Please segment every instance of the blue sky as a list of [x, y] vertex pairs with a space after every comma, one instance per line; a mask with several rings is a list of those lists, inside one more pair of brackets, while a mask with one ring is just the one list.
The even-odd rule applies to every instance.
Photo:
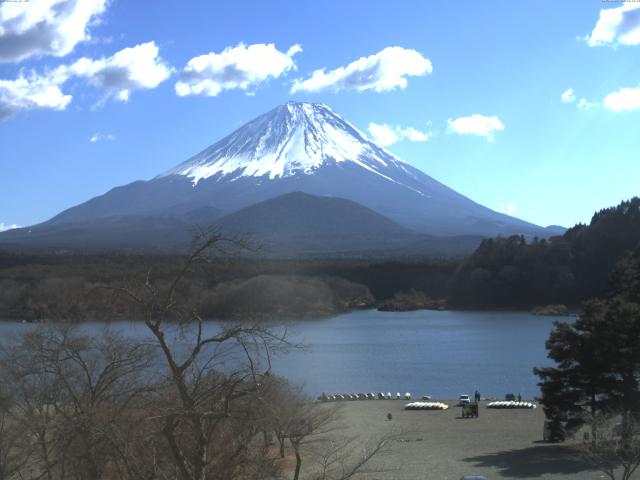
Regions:
[[[213, 2], [209, 1], [165, 2], [112, 0], [0, 2], [0, 227], [35, 224], [120, 184], [151, 178], [183, 161], [252, 118], [290, 100], [325, 103], [398, 156], [479, 203], [541, 225], [587, 222], [595, 211], [640, 193], [640, 4], [581, 0], [557, 2], [376, 2]], [[367, 65], [376, 67], [380, 77], [364, 79]]]

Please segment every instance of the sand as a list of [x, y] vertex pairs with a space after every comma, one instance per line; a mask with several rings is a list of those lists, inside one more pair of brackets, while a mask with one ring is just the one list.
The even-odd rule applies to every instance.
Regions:
[[[363, 478], [372, 479], [398, 480], [411, 479], [458, 480], [464, 475], [485, 475], [489, 480], [507, 478], [517, 479], [532, 478], [543, 480], [559, 479], [586, 480], [606, 478], [601, 472], [593, 470], [573, 453], [571, 442], [553, 444], [542, 442], [544, 419], [542, 409], [500, 410], [488, 409], [481, 403], [479, 418], [461, 419], [461, 407], [455, 407], [455, 402], [446, 402], [451, 408], [443, 411], [404, 411], [405, 401], [391, 400], [362, 401], [340, 402], [343, 406], [341, 423], [346, 430], [339, 435], [359, 435], [361, 439], [374, 438], [384, 434], [392, 429], [404, 431], [399, 441], [394, 442], [390, 452], [374, 461], [374, 466], [389, 470], [383, 473], [368, 474]], [[387, 413], [392, 413], [392, 421], [387, 420]]]

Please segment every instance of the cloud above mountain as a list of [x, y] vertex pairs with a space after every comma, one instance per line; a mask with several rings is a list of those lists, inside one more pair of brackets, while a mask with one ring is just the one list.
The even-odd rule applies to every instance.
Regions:
[[0, 2], [0, 62], [17, 62], [33, 57], [48, 55], [59, 57], [69, 54], [77, 44], [90, 39], [89, 30], [90, 23], [98, 18], [105, 10], [108, 0], [39, 0], [22, 2], [10, 1]]
[[41, 76], [33, 74], [29, 76], [20, 76], [14, 80], [0, 80], [0, 121], [8, 119], [20, 111], [26, 111], [36, 109], [41, 109], [64, 110], [72, 100], [72, 96], [63, 93], [60, 88], [58, 79], [53, 77]]
[[89, 138], [89, 142], [94, 143], [95, 143], [103, 141], [113, 141], [116, 139], [115, 135], [111, 134], [105, 134], [97, 132], [90, 137]]
[[250, 92], [271, 78], [277, 78], [291, 70], [295, 69], [294, 55], [302, 51], [301, 46], [297, 44], [293, 45], [285, 52], [280, 51], [272, 44], [256, 44], [248, 45], [240, 44], [235, 47], [228, 47], [218, 54], [213, 52], [192, 58], [183, 69], [180, 75], [180, 79], [175, 86], [175, 90], [178, 96], [200, 95], [207, 96], [216, 96], [224, 90], [240, 89]]
[[570, 88], [563, 92], [560, 98], [563, 103], [574, 104], [580, 109], [587, 110], [596, 109], [602, 107], [613, 112], [633, 111], [640, 110], [640, 86], [634, 87], [621, 88], [606, 95], [602, 102], [591, 101], [584, 98], [577, 98], [572, 88]]
[[96, 60], [88, 58], [82, 58], [59, 72], [64, 75], [86, 78], [90, 84], [104, 91], [108, 96], [113, 97], [120, 101], [128, 101], [132, 90], [154, 89], [171, 75], [172, 69], [159, 55], [159, 49], [154, 42], [148, 42], [121, 50], [109, 57], [104, 57]]
[[593, 47], [610, 45], [614, 47], [620, 45], [627, 46], [640, 45], [640, 3], [631, 1], [625, 2], [620, 6], [613, 8], [601, 9], [599, 18], [591, 34], [585, 37], [589, 46]]
[[573, 103], [576, 101], [576, 97], [573, 89], [569, 88], [563, 92], [560, 97], [562, 103]]
[[16, 224], [6, 224], [2, 222], [0, 222], [0, 232], [17, 228], [20, 228], [20, 226]]
[[588, 110], [600, 107], [600, 103], [591, 101], [583, 97], [578, 99], [573, 89], [569, 88], [560, 95], [560, 99], [562, 103], [571, 104], [575, 104], [579, 109]]
[[455, 119], [449, 119], [447, 123], [447, 133], [454, 134], [480, 136], [485, 138], [490, 142], [494, 140], [496, 132], [504, 130], [504, 125], [500, 119], [496, 116], [487, 116], [479, 114], [472, 114], [474, 115], [460, 117]]
[[622, 88], [614, 92], [608, 94], [604, 99], [603, 104], [606, 109], [616, 112], [640, 110], [640, 86], [633, 88]]
[[16, 80], [0, 80], [0, 120], [6, 120], [21, 111], [40, 109], [64, 110], [72, 100], [72, 95], [63, 93], [62, 86], [73, 78], [83, 79], [103, 93], [103, 101], [112, 98], [122, 101], [127, 101], [134, 90], [154, 89], [171, 75], [173, 69], [163, 61], [154, 42], [149, 42], [118, 51], [112, 56], [99, 59], [81, 58], [69, 65], [60, 66], [43, 74], [32, 72], [28, 75], [21, 74]]
[[345, 67], [341, 67], [328, 71], [324, 69], [315, 70], [307, 80], [295, 80], [291, 89], [291, 93], [304, 92], [316, 92], [328, 90], [337, 91], [347, 90], [384, 92], [406, 87], [408, 82], [407, 77], [416, 76], [423, 76], [432, 73], [432, 63], [419, 52], [415, 50], [395, 46], [386, 48], [376, 54], [360, 58], [350, 63]]
[[391, 126], [386, 124], [378, 124], [371, 121], [367, 129], [373, 140], [375, 142], [383, 146], [389, 146], [400, 141], [407, 140], [413, 142], [425, 142], [429, 140], [430, 136], [428, 132], [420, 131], [412, 127]]

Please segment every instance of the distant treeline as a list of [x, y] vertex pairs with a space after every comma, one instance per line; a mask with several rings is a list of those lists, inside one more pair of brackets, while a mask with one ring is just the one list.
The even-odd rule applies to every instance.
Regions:
[[449, 298], [450, 305], [461, 308], [530, 308], [537, 305], [562, 303], [575, 308], [583, 301], [593, 297], [604, 297], [608, 294], [610, 274], [619, 262], [624, 263], [627, 253], [640, 250], [640, 198], [636, 197], [615, 207], [601, 210], [594, 215], [589, 225], [579, 224], [569, 230], [562, 236], [528, 241], [518, 236], [485, 240], [473, 254], [461, 264], [452, 282]]
[[[178, 294], [205, 318], [266, 317], [276, 316], [295, 318], [332, 315], [358, 308], [371, 308], [401, 292], [416, 290], [431, 298], [444, 299], [458, 263], [445, 261], [422, 262], [369, 262], [360, 260], [264, 260], [225, 257], [199, 264], [189, 276]], [[183, 266], [184, 256], [119, 254], [81, 255], [65, 253], [37, 254], [0, 253], [0, 318], [31, 320], [62, 317], [70, 319], [132, 319], [140, 317], [140, 312], [121, 295], [115, 295], [115, 290], [145, 279], [149, 274], [156, 283], [169, 282]]]
[[[428, 307], [432, 308], [529, 309], [537, 305], [562, 304], [575, 308], [588, 298], [607, 296], [609, 275], [619, 262], [624, 263], [627, 252], [640, 252], [640, 198], [634, 198], [615, 207], [602, 210], [594, 215], [589, 225], [577, 225], [558, 238], [528, 240], [521, 236], [484, 240], [477, 250], [466, 260], [370, 261], [359, 259], [291, 260], [259, 259], [233, 256], [215, 257], [197, 266], [188, 276], [179, 293], [184, 301], [206, 318], [310, 317], [331, 315], [359, 308], [374, 308], [404, 310]], [[142, 314], [121, 296], [114, 295], [114, 290], [144, 279], [149, 275], [155, 282], [170, 282], [182, 267], [185, 257], [177, 255], [103, 254], [82, 255], [69, 253], [27, 254], [0, 252], [0, 318], [21, 319], [37, 319], [61, 317], [72, 319], [136, 319]]]

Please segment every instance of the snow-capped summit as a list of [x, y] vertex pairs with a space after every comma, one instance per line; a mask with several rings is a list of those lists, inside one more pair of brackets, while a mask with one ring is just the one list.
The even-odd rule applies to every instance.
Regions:
[[[432, 178], [420, 170], [401, 160], [374, 142], [324, 104], [289, 102], [261, 115], [186, 161], [148, 181], [138, 181], [119, 187], [63, 212], [37, 228], [51, 236], [58, 229], [81, 224], [99, 230], [107, 225], [138, 225], [147, 236], [155, 237], [152, 231], [160, 231], [167, 237], [170, 222], [179, 221], [182, 225], [223, 223], [224, 217], [262, 202], [295, 192], [301, 192], [322, 198], [329, 197], [349, 200], [386, 217], [407, 230], [434, 235], [474, 235], [489, 236], [518, 234], [547, 236], [547, 232], [540, 227], [486, 208]], [[287, 197], [285, 202], [267, 202], [257, 210], [290, 208], [300, 196]], [[341, 225], [340, 219], [317, 213], [312, 220], [330, 225]], [[293, 212], [277, 210], [272, 218], [292, 218]], [[339, 203], [331, 203], [332, 211], [341, 210], [335, 206]]]
[[160, 176], [183, 175], [189, 177], [196, 184], [201, 180], [217, 175], [234, 178], [267, 176], [271, 179], [286, 177], [298, 174], [314, 174], [321, 166], [350, 162], [393, 182], [391, 167], [405, 169], [405, 163], [372, 141], [355, 127], [337, 114], [327, 105], [314, 103], [288, 102], [255, 119], [193, 157]]

